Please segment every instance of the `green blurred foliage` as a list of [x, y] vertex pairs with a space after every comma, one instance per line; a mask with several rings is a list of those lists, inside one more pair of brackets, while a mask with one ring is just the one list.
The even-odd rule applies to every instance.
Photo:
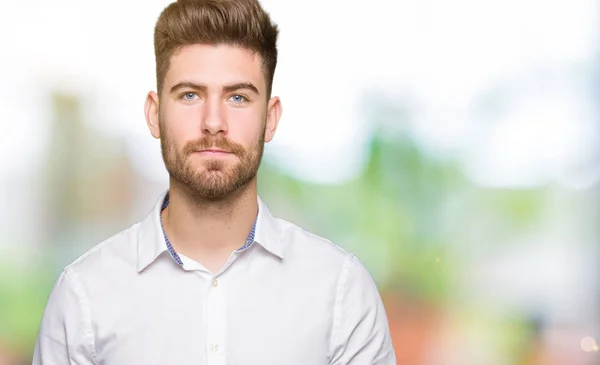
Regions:
[[41, 265], [15, 265], [11, 263], [0, 261], [0, 342], [18, 356], [26, 358], [31, 355], [39, 327], [42, 314], [51, 289], [56, 278], [55, 269], [48, 263]]

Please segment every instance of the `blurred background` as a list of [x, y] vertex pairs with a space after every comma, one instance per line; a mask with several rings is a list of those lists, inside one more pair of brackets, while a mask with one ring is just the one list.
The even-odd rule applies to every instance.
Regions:
[[[267, 146], [260, 174], [260, 194], [275, 214], [327, 238], [357, 254], [373, 274], [385, 301], [399, 365], [507, 365], [600, 364], [600, 269], [599, 229], [600, 201], [600, 4], [594, 0], [373, 0], [366, 2], [334, 0], [262, 1], [280, 27], [280, 58], [273, 92], [281, 97], [285, 111], [274, 142]], [[0, 365], [29, 364], [41, 317], [50, 290], [62, 268], [95, 244], [143, 218], [168, 183], [158, 144], [148, 133], [143, 115], [144, 95], [155, 86], [152, 38], [154, 22], [169, 0], [119, 1], [32, 0], [23, 2], [1, 0], [0, 5], [0, 281]]]

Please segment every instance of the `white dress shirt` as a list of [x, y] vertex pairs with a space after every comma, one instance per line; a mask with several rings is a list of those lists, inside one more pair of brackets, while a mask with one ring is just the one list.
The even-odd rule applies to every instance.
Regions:
[[357, 258], [329, 241], [273, 216], [260, 198], [254, 241], [247, 249], [234, 251], [220, 272], [211, 273], [200, 264], [180, 254], [182, 266], [175, 262], [169, 253], [160, 223], [160, 210], [166, 194], [162, 194], [150, 214], [143, 220], [92, 248], [63, 270], [52, 291], [44, 313], [33, 357], [33, 365], [97, 364], [102, 365], [327, 365], [392, 365], [396, 362], [382, 300], [369, 273]]

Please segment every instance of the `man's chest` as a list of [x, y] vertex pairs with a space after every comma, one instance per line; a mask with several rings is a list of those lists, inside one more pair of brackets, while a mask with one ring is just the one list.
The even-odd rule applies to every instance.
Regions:
[[292, 282], [283, 285], [278, 281], [265, 279], [262, 285], [245, 285], [244, 281], [237, 281], [233, 284], [217, 278], [183, 291], [173, 291], [162, 288], [147, 290], [131, 288], [121, 303], [96, 303], [95, 307], [104, 306], [105, 310], [99, 311], [96, 317], [92, 313], [95, 342], [99, 363], [112, 365], [149, 364], [196, 364], [219, 365], [224, 364], [265, 365], [326, 364], [333, 317], [333, 297], [320, 292], [318, 285], [311, 289]]

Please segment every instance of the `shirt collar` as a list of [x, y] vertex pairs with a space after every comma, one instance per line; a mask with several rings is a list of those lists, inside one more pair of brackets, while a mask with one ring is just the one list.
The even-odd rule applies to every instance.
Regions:
[[160, 254], [167, 250], [167, 247], [162, 234], [160, 219], [160, 213], [164, 199], [168, 191], [164, 191], [160, 196], [156, 202], [151, 212], [147, 215], [145, 219], [141, 221], [138, 235], [137, 250], [137, 267], [139, 273], [154, 261]]
[[255, 241], [268, 251], [282, 259], [284, 258], [284, 247], [281, 235], [281, 231], [276, 217], [273, 216], [267, 206], [261, 198], [257, 197], [258, 201], [259, 211], [256, 224]]
[[[160, 196], [156, 202], [152, 210], [145, 219], [140, 222], [140, 227], [137, 246], [138, 256], [137, 268], [139, 273], [156, 260], [159, 255], [168, 250], [161, 226], [160, 215], [168, 190], [166, 190]], [[277, 221], [261, 198], [257, 196], [259, 211], [256, 223], [254, 242], [258, 243], [269, 252], [283, 259], [284, 249], [280, 235], [280, 229]]]

